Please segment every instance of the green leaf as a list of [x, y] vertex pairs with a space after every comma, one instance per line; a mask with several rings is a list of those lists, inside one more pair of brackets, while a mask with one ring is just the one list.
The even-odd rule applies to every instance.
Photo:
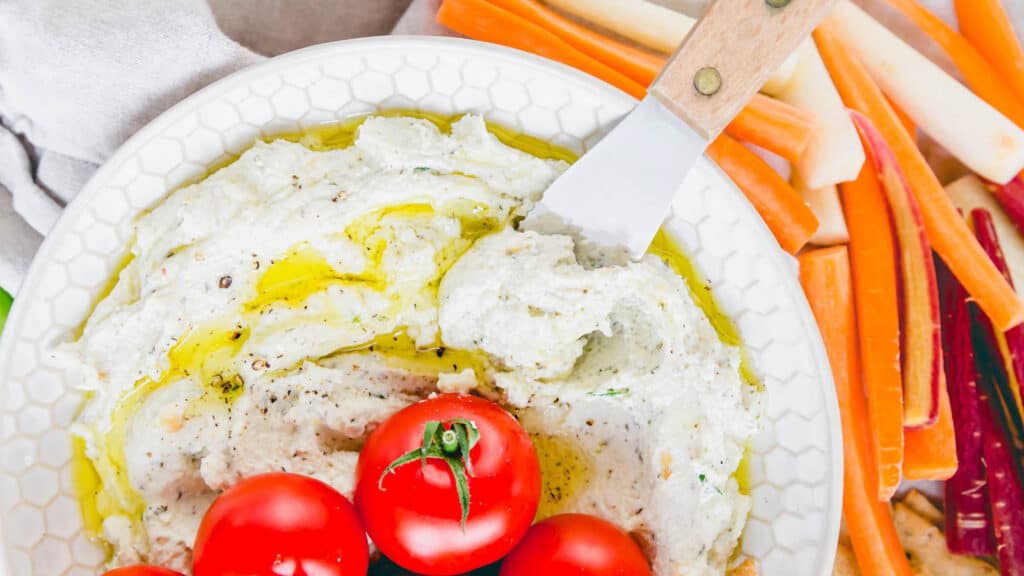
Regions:
[[0, 332], [1, 334], [10, 309], [13, 301], [12, 297], [7, 292], [0, 288]]
[[417, 449], [412, 450], [401, 456], [391, 463], [382, 473], [378, 481], [378, 488], [383, 491], [383, 481], [386, 476], [398, 467], [421, 458], [421, 457], [425, 460], [430, 455], [424, 455], [421, 449], [417, 448]]
[[421, 466], [425, 466], [428, 452], [431, 446], [435, 441], [435, 437], [441, 427], [441, 423], [438, 421], [427, 421], [424, 427], [424, 431], [423, 442], [420, 449], [422, 456]]
[[469, 438], [469, 447], [472, 448], [477, 444], [480, 438], [480, 432], [473, 421], [463, 418], [457, 418], [448, 422], [452, 425], [460, 424], [465, 426], [467, 430]]
[[471, 462], [470, 459], [470, 446], [469, 435], [467, 432], [467, 427], [459, 424], [454, 424], [452, 427], [456, 433], [461, 457], [464, 463], [467, 474], [471, 476], [473, 475]]
[[470, 509], [470, 490], [466, 474], [461, 461], [451, 458], [446, 460], [455, 480], [459, 500], [461, 509], [461, 526], [464, 532], [466, 522]]
[[383, 482], [385, 477], [399, 467], [417, 460], [421, 460], [421, 466], [425, 466], [428, 459], [435, 458], [444, 461], [448, 466], [454, 478], [461, 510], [461, 525], [464, 531], [470, 508], [470, 490], [467, 476], [472, 476], [472, 468], [470, 460], [470, 452], [480, 439], [480, 432], [474, 423], [467, 419], [453, 419], [447, 422], [429, 421], [424, 423], [423, 441], [421, 445], [397, 458], [383, 471], [378, 481], [378, 489], [384, 491]]

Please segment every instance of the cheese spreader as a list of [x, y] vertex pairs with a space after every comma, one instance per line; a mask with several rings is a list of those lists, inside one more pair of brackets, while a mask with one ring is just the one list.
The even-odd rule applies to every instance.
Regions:
[[837, 0], [716, 0], [691, 30], [638, 105], [620, 123], [551, 185], [526, 219], [523, 227], [550, 230], [567, 230], [586, 241], [609, 247], [624, 247], [634, 259], [643, 255], [668, 213], [683, 181], [711, 140], [718, 136], [771, 74], [813, 30]]

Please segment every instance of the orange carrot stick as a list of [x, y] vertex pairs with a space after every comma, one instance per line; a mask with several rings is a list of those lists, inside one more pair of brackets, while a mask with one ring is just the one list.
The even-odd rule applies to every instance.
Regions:
[[886, 99], [906, 131], [916, 142], [917, 128], [913, 120], [901, 109], [892, 102], [892, 100], [887, 97]]
[[822, 56], [845, 103], [869, 118], [892, 148], [920, 205], [927, 234], [934, 248], [976, 301], [1000, 330], [1004, 331], [1024, 322], [1024, 304], [989, 259], [948, 197], [939, 181], [866, 70], [834, 32], [832, 24], [826, 21], [814, 33]]
[[903, 470], [904, 477], [909, 480], [947, 480], [955, 474], [958, 468], [958, 463], [954, 424], [945, 375], [940, 373], [938, 421], [930, 427], [917, 429], [907, 429], [905, 439], [905, 456]]
[[613, 85], [637, 98], [643, 97], [646, 93], [646, 86], [608, 65], [585, 54], [558, 36], [526, 19], [483, 0], [445, 0], [436, 17], [437, 22], [453, 30], [471, 38], [529, 51], [584, 71]]
[[1013, 90], [1018, 100], [1024, 103], [1024, 51], [1007, 14], [999, 0], [953, 0], [960, 30], [967, 39], [988, 61], [999, 73], [1002, 78]]
[[802, 156], [813, 135], [815, 127], [815, 117], [811, 114], [769, 97], [757, 94], [728, 126], [726, 130], [729, 135], [737, 139], [755, 144], [771, 151], [794, 163], [798, 162]]
[[871, 436], [872, 457], [877, 466], [876, 499], [887, 501], [891, 499], [900, 483], [904, 457], [903, 386], [900, 358], [900, 328], [896, 250], [888, 204], [870, 163], [865, 163], [857, 179], [840, 185], [840, 192], [850, 236], [849, 246], [858, 329], [863, 383], [867, 394], [867, 405]]
[[864, 145], [869, 151], [880, 185], [888, 200], [898, 254], [900, 288], [901, 356], [903, 380], [903, 423], [905, 428], [918, 428], [932, 426], [938, 418], [939, 402], [938, 394], [942, 361], [939, 303], [933, 253], [925, 232], [919, 207], [891, 148], [872, 124], [860, 113], [854, 112], [850, 113], [861, 134]]
[[[1019, 126], [1024, 128], [1024, 103], [1019, 100], [1011, 87], [1002, 76], [969, 41], [938, 17], [919, 4], [916, 0], [888, 0], [889, 4], [904, 14], [937, 43], [950, 58], [963, 77], [967, 84], [976, 94]], [[972, 4], [981, 0], [966, 0]]]
[[662, 57], [614, 40], [566, 18], [534, 0], [489, 0], [492, 4], [526, 19], [556, 35], [572, 46], [591, 57], [603, 62], [641, 84], [646, 85], [650, 84], [664, 66], [666, 60]]
[[870, 446], [870, 426], [865, 398], [860, 381], [850, 271], [846, 246], [838, 246], [809, 252], [800, 256], [800, 279], [821, 333], [831, 365], [840, 409], [844, 454], [844, 516], [861, 573], [865, 576], [910, 576], [912, 572], [897, 535], [888, 505], [877, 498], [876, 468]]
[[737, 141], [723, 134], [709, 146], [707, 153], [730, 177], [744, 193], [771, 230], [782, 248], [791, 253], [796, 253], [804, 246], [817, 228], [818, 222], [813, 213], [793, 188], [766, 163]]
[[[665, 63], [665, 59], [642, 51], [593, 31], [564, 18], [532, 0], [445, 0], [437, 16], [437, 22], [473, 39], [500, 44], [541, 55], [585, 71], [638, 98], [642, 97]], [[797, 160], [812, 136], [815, 125], [814, 117], [790, 105], [759, 95], [752, 99], [741, 113], [727, 128], [727, 132], [793, 161]]]

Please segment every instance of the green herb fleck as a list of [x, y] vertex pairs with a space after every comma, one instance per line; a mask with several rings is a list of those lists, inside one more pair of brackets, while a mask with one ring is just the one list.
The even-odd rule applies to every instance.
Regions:
[[702, 473], [698, 476], [700, 482], [703, 483], [706, 481], [706, 475]]
[[426, 166], [419, 166], [414, 168], [415, 173], [416, 172], [426, 172], [431, 170], [431, 168]]

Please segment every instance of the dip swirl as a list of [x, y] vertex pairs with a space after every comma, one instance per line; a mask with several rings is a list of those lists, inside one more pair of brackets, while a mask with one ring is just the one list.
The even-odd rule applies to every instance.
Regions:
[[128, 261], [110, 294], [97, 305], [78, 339], [59, 350], [80, 373], [90, 397], [75, 427], [99, 479], [96, 503], [115, 566], [143, 560], [187, 571], [198, 522], [218, 492], [255, 473], [282, 470], [315, 476], [351, 497], [359, 448], [370, 431], [394, 412], [434, 392], [475, 390], [515, 412], [535, 440], [545, 476], [541, 516], [570, 511], [597, 514], [637, 534], [645, 544], [656, 574], [721, 574], [739, 539], [750, 505], [733, 476], [755, 431], [762, 393], [741, 379], [739, 350], [722, 342], [680, 278], [657, 256], [622, 265], [594, 253], [581, 260], [571, 237], [519, 231], [515, 225], [568, 164], [539, 158], [502, 143], [472, 114], [454, 122], [446, 134], [430, 121], [406, 117], [370, 117], [361, 124], [352, 147], [319, 152], [286, 140], [257, 144], [229, 166], [175, 193], [138, 219]]

